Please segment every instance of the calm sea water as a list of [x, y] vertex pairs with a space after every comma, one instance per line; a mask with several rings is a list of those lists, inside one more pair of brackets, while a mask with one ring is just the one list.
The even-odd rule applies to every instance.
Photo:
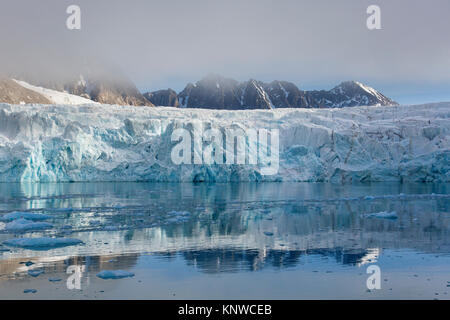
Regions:
[[[52, 224], [45, 231], [9, 231], [7, 221], [0, 222], [0, 243], [10, 239], [51, 237], [80, 239], [84, 244], [58, 248], [14, 247], [0, 244], [0, 299], [7, 299], [111, 299], [197, 299], [335, 299], [388, 299], [395, 298], [450, 299], [450, 184], [408, 184], [386, 183], [347, 185], [311, 183], [213, 184], [93, 183], [62, 183], [58, 184], [0, 184], [0, 217], [14, 211], [41, 213], [49, 216], [45, 222]], [[121, 270], [133, 273], [134, 277], [103, 280], [96, 275], [102, 270]], [[367, 287], [368, 272], [374, 266], [379, 267], [379, 289]]]

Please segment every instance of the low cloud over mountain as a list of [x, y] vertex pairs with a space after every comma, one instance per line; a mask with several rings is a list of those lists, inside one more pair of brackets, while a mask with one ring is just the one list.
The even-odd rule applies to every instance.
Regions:
[[305, 91], [300, 89], [293, 83], [285, 81], [274, 81], [266, 83], [252, 79], [242, 82], [216, 75], [210, 74], [194, 84], [190, 83], [178, 94], [172, 89], [160, 90], [141, 94], [133, 83], [127, 77], [116, 74], [112, 77], [96, 75], [87, 72], [80, 75], [58, 80], [37, 80], [33, 78], [21, 77], [15, 81], [5, 78], [0, 84], [0, 102], [15, 103], [89, 104], [94, 103], [140, 106], [168, 106], [173, 107], [238, 110], [243, 109], [305, 108], [339, 108], [343, 107], [383, 105], [384, 106], [397, 105], [397, 103], [374, 89], [356, 81], [343, 82], [329, 91], [324, 90], [316, 91]]

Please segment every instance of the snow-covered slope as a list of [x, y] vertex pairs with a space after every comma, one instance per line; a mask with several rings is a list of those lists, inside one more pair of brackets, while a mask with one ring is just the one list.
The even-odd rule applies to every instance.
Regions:
[[74, 95], [67, 93], [32, 85], [24, 81], [14, 80], [16, 83], [25, 88], [40, 94], [55, 104], [77, 105], [90, 104], [99, 104], [94, 101], [80, 96]]
[[[390, 181], [397, 180], [420, 181], [450, 181], [450, 103], [437, 103], [424, 105], [381, 107], [358, 107], [338, 109], [289, 109], [230, 111], [166, 108], [141, 108], [105, 105], [67, 107], [63, 105], [18, 105], [0, 104], [0, 181], [233, 181], [237, 180], [244, 181]], [[175, 143], [171, 141], [172, 132], [179, 127], [188, 127], [194, 120], [210, 124], [221, 130], [228, 128], [279, 129], [280, 141], [280, 167], [277, 175], [263, 176], [258, 167], [247, 165], [173, 165], [170, 154]]]

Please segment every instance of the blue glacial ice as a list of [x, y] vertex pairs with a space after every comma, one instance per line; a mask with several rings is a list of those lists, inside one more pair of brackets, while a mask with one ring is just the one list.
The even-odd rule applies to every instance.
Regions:
[[99, 272], [96, 276], [104, 280], [111, 279], [120, 279], [134, 277], [134, 273], [129, 272], [121, 270], [106, 270]]
[[52, 218], [49, 216], [44, 214], [29, 212], [22, 212], [14, 211], [16, 212], [11, 212], [6, 214], [2, 216], [0, 216], [0, 221], [11, 221], [20, 219], [24, 219], [34, 221], [41, 221], [46, 220]]
[[3, 245], [11, 247], [15, 247], [27, 249], [32, 250], [48, 250], [56, 248], [71, 246], [78, 245], [84, 243], [80, 240], [71, 238], [59, 238], [41, 237], [39, 238], [19, 238], [7, 240], [3, 242]]
[[374, 218], [389, 219], [394, 220], [398, 218], [398, 216], [396, 212], [394, 211], [390, 212], [384, 211], [383, 212], [379, 212], [367, 214], [366, 215], [365, 217], [370, 218]]
[[[359, 107], [336, 109], [291, 109], [230, 111], [164, 108], [140, 108], [124, 106], [96, 105], [75, 106], [63, 105], [18, 105], [0, 104], [0, 181], [9, 182], [100, 181], [159, 181], [180, 182], [205, 181], [218, 182], [241, 181], [316, 181], [348, 182], [353, 181], [407, 181], [450, 182], [450, 103], [434, 103], [424, 105], [381, 107]], [[171, 152], [176, 142], [171, 141], [172, 134], [176, 128], [185, 128], [192, 132], [192, 121], [201, 122], [222, 131], [232, 128], [249, 129], [279, 129], [280, 154], [279, 169], [275, 175], [264, 175], [258, 165], [196, 164], [175, 165], [171, 159]], [[195, 149], [193, 154], [203, 152]]]
[[30, 275], [32, 277], [37, 277], [42, 274], [44, 273], [44, 271], [40, 269], [35, 269], [37, 270], [28, 270], [28, 275]]
[[37, 290], [35, 289], [26, 289], [22, 292], [27, 293], [33, 293], [33, 294], [37, 292]]
[[34, 222], [30, 220], [20, 218], [20, 219], [15, 220], [6, 224], [5, 226], [5, 230], [12, 232], [21, 232], [34, 231], [50, 229], [54, 226], [53, 225], [49, 223], [43, 222]]

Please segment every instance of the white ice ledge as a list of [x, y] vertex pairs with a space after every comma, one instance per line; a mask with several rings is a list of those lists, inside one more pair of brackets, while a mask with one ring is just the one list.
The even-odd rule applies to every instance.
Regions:
[[[450, 182], [450, 103], [435, 103], [426, 105], [381, 107], [358, 107], [338, 109], [292, 109], [229, 111], [96, 105], [75, 106], [63, 105], [18, 105], [0, 104], [0, 182], [106, 181], [214, 181], [218, 182], [237, 181], [414, 181]], [[171, 142], [173, 129], [189, 125], [194, 119], [213, 125], [221, 130], [228, 128], [279, 129], [280, 139], [280, 165], [277, 175], [263, 176], [258, 166], [244, 165], [173, 165], [170, 154], [175, 143]]]

